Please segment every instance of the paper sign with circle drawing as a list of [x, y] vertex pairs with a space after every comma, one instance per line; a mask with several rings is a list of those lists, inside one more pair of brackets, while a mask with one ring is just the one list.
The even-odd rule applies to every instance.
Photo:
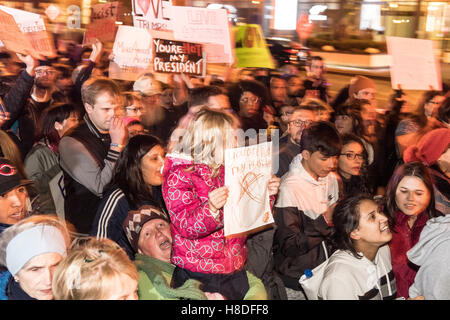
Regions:
[[225, 155], [225, 184], [229, 190], [229, 196], [224, 208], [224, 228], [225, 236], [243, 233], [274, 222], [271, 211], [268, 191], [267, 186], [272, 173], [272, 142], [266, 142], [247, 147], [237, 148], [226, 150]]

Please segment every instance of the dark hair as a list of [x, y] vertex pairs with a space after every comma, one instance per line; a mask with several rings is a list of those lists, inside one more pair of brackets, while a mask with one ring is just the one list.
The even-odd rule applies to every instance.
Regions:
[[438, 114], [437, 119], [442, 122], [449, 123], [450, 123], [450, 97], [447, 97], [442, 103], [438, 110]]
[[[260, 106], [263, 106], [269, 104], [268, 101], [269, 101], [268, 92], [265, 86], [261, 82], [254, 80], [242, 80], [237, 83], [231, 86], [229, 90], [229, 97], [230, 103], [236, 114], [239, 114], [240, 108], [240, 99], [244, 92], [248, 91], [255, 95], [261, 99]], [[262, 113], [262, 108], [260, 108], [260, 112]]]
[[311, 154], [318, 151], [326, 157], [339, 156], [342, 146], [341, 139], [337, 131], [333, 126], [326, 122], [321, 121], [316, 123], [315, 123], [303, 131], [300, 143], [301, 150], [308, 150]]
[[332, 233], [330, 235], [330, 240], [334, 250], [345, 250], [350, 252], [358, 259], [364, 257], [358, 253], [350, 236], [351, 232], [358, 228], [360, 217], [360, 206], [363, 201], [368, 200], [375, 202], [368, 194], [359, 194], [354, 196], [350, 196], [339, 200], [334, 210], [332, 218], [332, 222], [334, 226]]
[[364, 159], [363, 164], [360, 171], [361, 185], [360, 184], [361, 189], [359, 193], [367, 194], [371, 194], [373, 191], [371, 187], [370, 186], [369, 180], [368, 165], [368, 153], [362, 139], [356, 135], [351, 133], [346, 133], [348, 134], [343, 134], [341, 137], [342, 143], [342, 147], [350, 143], [355, 142], [361, 145], [363, 149], [363, 155]]
[[225, 94], [223, 90], [220, 87], [211, 85], [209, 86], [203, 86], [190, 90], [189, 95], [189, 108], [195, 106], [204, 105], [208, 104], [208, 99], [212, 96], [216, 96], [220, 95]]
[[349, 105], [350, 107], [351, 108], [360, 112], [362, 111], [362, 106], [365, 105], [369, 105], [371, 104], [369, 100], [365, 99], [352, 99]]
[[68, 103], [56, 103], [46, 108], [41, 115], [39, 122], [35, 139], [37, 141], [44, 139], [47, 144], [52, 147], [57, 149], [60, 139], [59, 135], [55, 127], [55, 122], [63, 123], [63, 121], [69, 118], [71, 114], [75, 114], [79, 115], [78, 108], [74, 104]]
[[129, 203], [131, 209], [136, 210], [142, 202], [154, 199], [147, 184], [144, 180], [142, 172], [141, 163], [142, 158], [154, 147], [158, 145], [163, 146], [163, 144], [158, 137], [147, 134], [143, 134], [132, 137], [120, 155], [115, 166], [112, 179], [106, 190], [116, 185], [123, 191]]
[[60, 79], [71, 78], [72, 76], [73, 69], [72, 66], [65, 64], [59, 63], [55, 63], [57, 64], [53, 64], [53, 66], [59, 73], [59, 77]]
[[344, 104], [342, 105], [338, 106], [334, 114], [334, 123], [336, 119], [336, 117], [342, 115], [349, 116], [352, 120], [353, 131], [351, 132], [358, 136], [363, 136], [363, 131], [362, 120], [360, 111], [351, 104]]
[[395, 213], [398, 209], [396, 202], [396, 192], [398, 185], [404, 177], [411, 176], [417, 177], [422, 180], [428, 190], [430, 194], [430, 201], [426, 209], [426, 213], [428, 218], [436, 217], [440, 215], [435, 209], [435, 202], [433, 185], [434, 183], [429, 169], [420, 162], [408, 162], [398, 167], [394, 172], [388, 184], [386, 194], [386, 206], [387, 212], [395, 223]]

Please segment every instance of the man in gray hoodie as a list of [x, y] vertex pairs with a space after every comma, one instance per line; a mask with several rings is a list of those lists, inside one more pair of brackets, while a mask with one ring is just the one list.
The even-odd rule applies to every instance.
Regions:
[[450, 263], [450, 215], [429, 219], [421, 234], [419, 242], [411, 249], [407, 253], [409, 260], [420, 267], [415, 279], [414, 284], [410, 287], [409, 292], [410, 297], [414, 298], [418, 296], [424, 296], [425, 300], [446, 300], [450, 299], [450, 268], [448, 267]]

